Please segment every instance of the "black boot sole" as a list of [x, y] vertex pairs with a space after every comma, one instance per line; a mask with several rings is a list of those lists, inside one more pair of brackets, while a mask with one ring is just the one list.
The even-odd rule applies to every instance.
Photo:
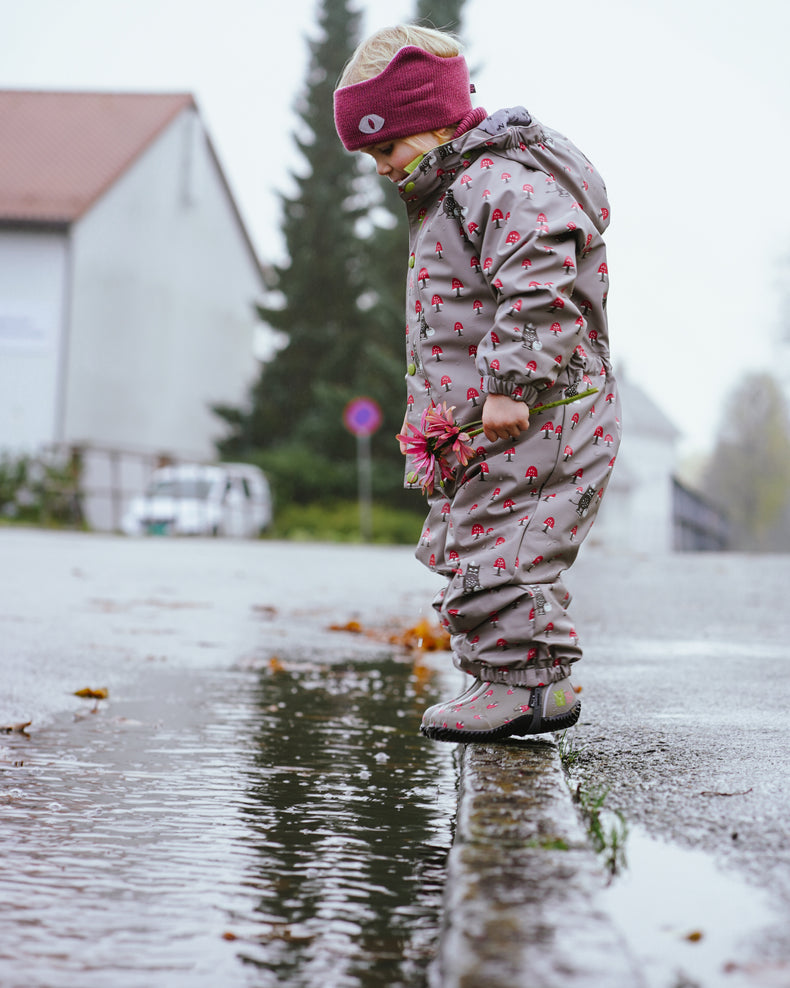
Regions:
[[550, 718], [541, 718], [538, 714], [537, 721], [534, 714], [524, 715], [496, 728], [485, 731], [468, 731], [445, 727], [426, 726], [420, 728], [422, 734], [430, 740], [463, 743], [482, 743], [500, 740], [514, 736], [523, 736], [554, 732], [564, 730], [576, 724], [580, 715], [581, 703], [577, 702], [566, 714]]

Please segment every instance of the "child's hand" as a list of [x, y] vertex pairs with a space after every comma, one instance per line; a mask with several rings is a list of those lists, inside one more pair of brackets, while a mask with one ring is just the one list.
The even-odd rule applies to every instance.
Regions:
[[529, 408], [524, 402], [515, 400], [506, 395], [498, 394], [490, 394], [485, 397], [482, 415], [483, 430], [486, 437], [491, 443], [498, 439], [517, 438], [522, 431], [526, 431], [529, 424]]

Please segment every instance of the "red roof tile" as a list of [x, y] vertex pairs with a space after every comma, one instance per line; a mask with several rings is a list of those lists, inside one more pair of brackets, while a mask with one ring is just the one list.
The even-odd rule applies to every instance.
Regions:
[[20, 91], [0, 91], [0, 221], [66, 224], [79, 218], [126, 169], [179, 112], [196, 104], [190, 94], [89, 93]]

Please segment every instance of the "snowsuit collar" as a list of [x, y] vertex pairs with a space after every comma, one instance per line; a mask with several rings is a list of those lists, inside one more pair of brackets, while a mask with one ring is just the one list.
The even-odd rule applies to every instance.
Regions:
[[465, 169], [487, 148], [506, 147], [513, 143], [510, 127], [519, 131], [519, 139], [523, 140], [521, 131], [537, 131], [530, 135], [532, 141], [538, 141], [542, 128], [535, 128], [530, 114], [522, 107], [500, 110], [486, 118], [474, 128], [426, 153], [409, 176], [400, 183], [398, 189], [409, 210], [416, 208], [426, 199], [431, 198], [454, 180], [458, 172]]
[[[410, 217], [417, 215], [450, 186], [464, 170], [487, 152], [494, 152], [517, 161], [528, 168], [545, 172], [561, 171], [561, 165], [553, 151], [556, 133], [531, 116], [525, 108], [519, 106], [500, 110], [488, 116], [474, 128], [428, 152], [405, 179], [398, 186], [399, 194], [405, 203]], [[583, 203], [593, 218], [598, 213], [597, 204], [591, 202], [584, 184], [570, 189], [576, 198]], [[608, 218], [604, 218], [596, 223], [600, 233], [608, 224]]]

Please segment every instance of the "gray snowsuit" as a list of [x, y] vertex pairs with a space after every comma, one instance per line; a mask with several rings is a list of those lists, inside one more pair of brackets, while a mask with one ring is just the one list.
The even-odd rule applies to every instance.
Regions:
[[[602, 179], [574, 144], [517, 109], [499, 111], [474, 129], [428, 153], [399, 187], [410, 217], [410, 248], [407, 293], [407, 421], [419, 428], [422, 411], [431, 404], [455, 406], [455, 419], [465, 425], [480, 419], [486, 394], [507, 394], [536, 407], [595, 386], [599, 393], [552, 410], [531, 412], [529, 429], [514, 440], [473, 440], [478, 455], [432, 498], [416, 557], [449, 580], [434, 604], [451, 637], [455, 665], [483, 680], [533, 686], [563, 679], [581, 655], [578, 637], [567, 610], [570, 597], [559, 576], [571, 564], [591, 526], [608, 481], [620, 439], [619, 404], [609, 356], [606, 304], [608, 272], [602, 234], [609, 222], [609, 207]], [[406, 462], [407, 487], [414, 464]]]

